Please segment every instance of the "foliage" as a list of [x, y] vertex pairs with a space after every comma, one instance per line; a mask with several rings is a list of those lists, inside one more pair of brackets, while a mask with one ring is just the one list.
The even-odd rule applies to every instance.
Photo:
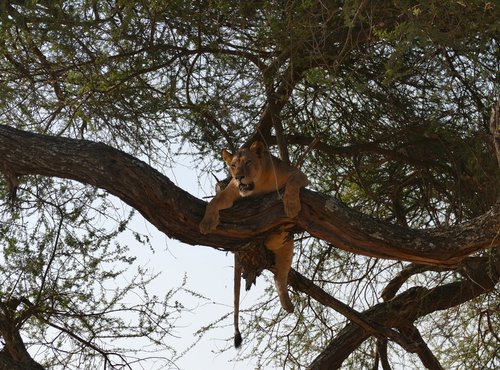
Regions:
[[[174, 350], [164, 343], [171, 331], [172, 323], [183, 308], [173, 297], [182, 287], [167, 292], [164, 297], [151, 296], [148, 292], [148, 284], [157, 277], [134, 263], [135, 258], [129, 256], [129, 247], [119, 242], [119, 236], [125, 232], [133, 213], [123, 215], [106, 195], [95, 189], [69, 182], [42, 178], [25, 179], [17, 201], [19, 206], [12, 210], [4, 206], [0, 235], [0, 242], [3, 247], [3, 255], [0, 270], [1, 279], [0, 296], [1, 320], [9, 320], [11, 325], [19, 325], [40, 357], [39, 361], [48, 368], [77, 369], [103, 367], [119, 367], [149, 357], [148, 353], [140, 349], [127, 347], [127, 338], [144, 337], [161, 349], [173, 354]], [[116, 348], [108, 342], [109, 338], [123, 342], [123, 348]], [[138, 269], [133, 275], [132, 269]]]
[[[500, 175], [488, 129], [490, 108], [499, 95], [499, 39], [498, 4], [490, 1], [305, 1], [231, 1], [217, 0], [167, 1], [72, 0], [3, 2], [0, 6], [0, 123], [32, 131], [104, 142], [145, 159], [161, 169], [173, 162], [180, 151], [187, 150], [207, 172], [223, 165], [212, 161], [223, 147], [233, 149], [256, 138], [266, 141], [276, 153], [287, 154], [308, 174], [314, 189], [337, 197], [351, 207], [379, 219], [406, 227], [421, 228], [455, 225], [485, 213], [500, 197]], [[146, 290], [146, 281], [139, 280], [109, 296], [98, 282], [112, 281], [133, 262], [125, 246], [116, 243], [116, 237], [125, 229], [130, 216], [118, 217], [112, 229], [104, 229], [100, 216], [115, 212], [113, 204], [98, 190], [64, 181], [34, 178], [24, 179], [13, 213], [4, 206], [1, 223], [3, 254], [1, 296], [22, 297], [41, 309], [37, 324], [30, 327], [30, 336], [43, 344], [48, 322], [86, 329], [86, 335], [97, 336], [118, 327], [123, 335], [149, 335], [158, 344], [169, 331], [147, 331], [147, 311], [138, 311], [141, 325], [128, 328], [128, 323], [106, 315], [83, 318], [81, 312], [106, 312], [132, 289]], [[259, 356], [262, 367], [274, 363], [305, 367], [343, 326], [343, 317], [297, 293], [298, 311], [291, 319], [276, 310], [272, 291], [250, 310], [246, 323], [257, 344], [247, 355]], [[407, 265], [398, 262], [380, 261], [352, 255], [304, 235], [297, 247], [295, 267], [320, 286], [362, 312], [378, 302], [381, 289]], [[497, 291], [460, 307], [429, 315], [418, 323], [442, 364], [452, 367], [493, 368], [499, 322], [492, 313], [498, 310]], [[458, 279], [456, 271], [423, 272], [410, 278], [404, 287], [435, 286]], [[349, 359], [350, 363], [373, 363], [374, 343], [366, 343]], [[167, 312], [181, 310], [152, 299], [146, 303], [162, 308], [154, 314], [168, 325]], [[89, 361], [86, 350], [95, 353], [93, 347], [81, 348], [71, 350]], [[400, 348], [390, 347], [391, 359], [403, 358]], [[58, 355], [46, 355], [47, 365], [62, 360]], [[86, 290], [75, 291], [75, 281], [86, 282]], [[481, 355], [471, 349], [481, 346]], [[24, 312], [30, 305], [20, 303]], [[271, 347], [269, 337], [277, 339]]]

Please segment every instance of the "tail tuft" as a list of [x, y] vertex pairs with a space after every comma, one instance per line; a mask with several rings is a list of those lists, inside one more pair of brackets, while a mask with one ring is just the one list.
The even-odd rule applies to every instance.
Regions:
[[235, 348], [239, 348], [240, 347], [242, 342], [242, 338], [241, 333], [237, 330], [234, 337], [234, 344]]

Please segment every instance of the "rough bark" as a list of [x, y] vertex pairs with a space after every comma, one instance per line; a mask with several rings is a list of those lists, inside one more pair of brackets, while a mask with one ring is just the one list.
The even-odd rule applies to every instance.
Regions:
[[496, 104], [492, 109], [490, 119], [490, 131], [493, 139], [493, 143], [495, 152], [499, 166], [500, 166], [500, 97]]
[[[470, 258], [463, 265], [461, 269], [466, 277], [459, 281], [442, 285], [432, 289], [421, 287], [414, 287], [400, 294], [390, 301], [381, 303], [361, 313], [367, 319], [389, 328], [398, 328], [403, 334], [407, 334], [408, 327], [413, 327], [413, 322], [419, 318], [436, 311], [450, 308], [468, 301], [482, 294], [492, 291], [500, 279], [500, 257], [497, 253], [494, 257]], [[351, 322], [344, 327], [309, 367], [310, 370], [331, 369], [339, 369], [346, 358], [372, 334], [356, 324]], [[431, 368], [438, 368], [437, 361], [424, 344], [417, 342], [414, 352], [420, 355], [422, 362]], [[420, 334], [416, 334], [417, 340]]]
[[9, 299], [6, 301], [0, 300], [0, 336], [2, 340], [3, 347], [0, 351], [0, 370], [43, 370], [44, 368], [33, 359], [29, 353], [20, 334], [20, 328], [19, 319], [16, 315], [16, 309], [21, 301], [16, 299]]
[[27, 363], [20, 363], [16, 361], [11, 358], [4, 352], [0, 352], [0, 370], [44, 370], [44, 367], [43, 367], [39, 364], [35, 362]]
[[282, 203], [276, 194], [240, 201], [230, 209], [221, 212], [221, 224], [212, 234], [204, 235], [199, 232], [198, 225], [203, 215], [206, 203], [176, 186], [166, 177], [143, 162], [123, 152], [100, 143], [29, 133], [5, 126], [0, 126], [0, 166], [19, 176], [28, 175], [41, 175], [72, 179], [101, 188], [118, 197], [137, 210], [149, 221], [165, 234], [188, 244], [201, 245], [233, 251], [243, 244], [260, 239], [269, 231], [276, 228], [301, 229], [342, 249], [362, 255], [445, 266], [454, 266], [471, 253], [500, 246], [500, 204], [495, 205], [490, 211], [475, 219], [453, 227], [423, 230], [413, 230], [376, 220], [351, 209], [330, 196], [309, 190], [301, 191], [302, 211], [296, 219], [287, 218], [284, 214]]

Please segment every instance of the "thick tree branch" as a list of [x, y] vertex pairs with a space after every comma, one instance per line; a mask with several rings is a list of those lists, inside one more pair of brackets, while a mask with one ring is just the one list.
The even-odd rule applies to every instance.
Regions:
[[0, 336], [4, 345], [4, 346], [0, 351], [0, 370], [43, 370], [43, 367], [34, 360], [29, 353], [21, 336], [19, 331], [20, 327], [16, 314], [16, 310], [21, 301], [21, 300], [13, 298], [4, 301], [0, 301]]
[[9, 357], [7, 353], [3, 351], [0, 351], [0, 370], [44, 370], [44, 368], [40, 365], [34, 362], [32, 363], [20, 363], [16, 361]]
[[[500, 279], [500, 256], [497, 254], [491, 257], [481, 257], [481, 264], [478, 258], [471, 259], [471, 263], [466, 267], [474, 278], [467, 278], [451, 283], [442, 285], [432, 289], [421, 287], [414, 287], [397, 296], [393, 299], [376, 305], [362, 313], [366, 318], [385, 326], [398, 328], [411, 326], [415, 320], [436, 311], [450, 308], [459, 305], [494, 289]], [[337, 335], [325, 349], [310, 365], [309, 370], [330, 369], [336, 369], [340, 368], [344, 360], [371, 335], [355, 323], [348, 323]], [[423, 360], [438, 368], [437, 360], [433, 359], [424, 346], [417, 347], [424, 358]]]
[[262, 238], [267, 232], [279, 227], [289, 229], [299, 228], [344, 250], [363, 255], [437, 265], [455, 265], [472, 252], [500, 246], [500, 203], [482, 216], [454, 227], [424, 230], [413, 230], [373, 219], [349, 208], [328, 195], [306, 190], [301, 193], [303, 208], [297, 219], [289, 219], [284, 215], [282, 202], [275, 193], [261, 197], [243, 200], [221, 214], [221, 224], [212, 234], [204, 235], [199, 232], [198, 225], [207, 204], [174, 185], [169, 179], [138, 159], [101, 143], [29, 133], [5, 126], [0, 126], [0, 166], [20, 175], [41, 175], [72, 179], [101, 188], [118, 197], [137, 210], [149, 221], [168, 236], [189, 244], [203, 245], [226, 250], [237, 250], [239, 245]]

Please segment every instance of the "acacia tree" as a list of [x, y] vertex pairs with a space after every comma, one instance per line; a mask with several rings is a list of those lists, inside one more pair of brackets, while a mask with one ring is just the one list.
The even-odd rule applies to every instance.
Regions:
[[[235, 252], [245, 264], [249, 281], [262, 270], [272, 268], [272, 256], [260, 244], [267, 234], [278, 228], [296, 232], [296, 260], [289, 279], [297, 309], [293, 316], [280, 311], [272, 291], [252, 308], [246, 321], [246, 337], [254, 339], [246, 354], [257, 358], [262, 366], [325, 368], [353, 367], [390, 368], [399, 361], [429, 368], [495, 368], [498, 364], [498, 302], [500, 210], [499, 205], [500, 125], [498, 115], [498, 7], [492, 2], [437, 1], [424, 3], [372, 1], [187, 1], [158, 2], [145, 0], [133, 3], [116, 1], [2, 2], [0, 85], [1, 91], [0, 164], [20, 221], [9, 224], [11, 202], [5, 202], [5, 259], [39, 253], [30, 242], [21, 249], [13, 236], [29, 215], [44, 219], [25, 205], [32, 199], [37, 206], [51, 204], [47, 189], [53, 189], [71, 211], [56, 203], [51, 211], [63, 226], [76, 227], [100, 191], [117, 196], [168, 236], [186, 243]], [[197, 228], [206, 204], [175, 185], [158, 171], [176, 160], [176, 153], [183, 144], [206, 172], [221, 169], [217, 154], [224, 147], [232, 150], [258, 139], [263, 141], [282, 158], [301, 166], [313, 184], [301, 193], [303, 208], [297, 219], [285, 218], [278, 193], [244, 201], [221, 213], [221, 224], [214, 233], [202, 236]], [[0, 331], [6, 345], [1, 357], [26, 369], [34, 363], [19, 334], [36, 315], [43, 279], [28, 298], [3, 291]], [[86, 246], [100, 252], [99, 238], [88, 238]], [[25, 316], [13, 327], [6, 315], [21, 313]], [[42, 241], [47, 234], [36, 229], [30, 240]], [[60, 178], [86, 184], [78, 195], [79, 184], [55, 179]], [[81, 248], [69, 238], [65, 248]], [[93, 349], [93, 337], [84, 344]]]

